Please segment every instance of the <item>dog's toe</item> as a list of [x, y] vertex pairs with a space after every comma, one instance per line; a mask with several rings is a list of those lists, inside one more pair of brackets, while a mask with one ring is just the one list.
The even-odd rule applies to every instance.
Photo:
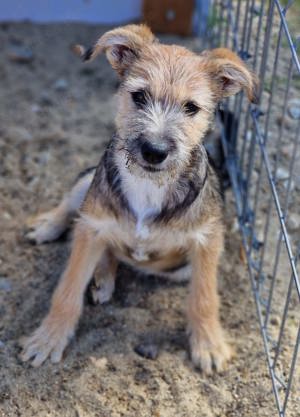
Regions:
[[26, 223], [24, 236], [30, 243], [39, 244], [49, 242], [55, 240], [63, 233], [66, 228], [66, 221], [63, 219], [57, 219], [54, 210], [31, 218]]
[[95, 283], [96, 282], [92, 282], [88, 289], [88, 300], [92, 305], [103, 304], [108, 302], [111, 300], [114, 290], [115, 286], [114, 279], [108, 279], [102, 278], [101, 281], [99, 288]]
[[193, 363], [195, 367], [200, 369], [204, 373], [208, 375], [212, 374], [214, 370], [219, 373], [225, 371], [229, 360], [231, 359], [234, 353], [232, 349], [224, 340], [220, 340], [210, 341], [195, 337], [191, 339], [191, 358]]
[[57, 325], [57, 323], [50, 325], [46, 323], [42, 325], [29, 337], [20, 339], [20, 343], [23, 349], [20, 355], [20, 359], [24, 362], [30, 361], [31, 365], [34, 367], [38, 367], [46, 361], [50, 357], [51, 363], [56, 363], [61, 360], [64, 350], [69, 340], [73, 333], [72, 331], [63, 325]]

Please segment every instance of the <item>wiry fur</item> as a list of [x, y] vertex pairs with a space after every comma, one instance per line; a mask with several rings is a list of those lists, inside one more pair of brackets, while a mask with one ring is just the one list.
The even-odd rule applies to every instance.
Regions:
[[[39, 243], [55, 239], [67, 226], [75, 212], [79, 210], [79, 218], [76, 224], [71, 257], [53, 297], [50, 312], [36, 331], [23, 342], [22, 360], [32, 359], [33, 366], [38, 366], [49, 357], [54, 362], [59, 361], [68, 340], [72, 335], [81, 312], [85, 289], [95, 270], [94, 301], [107, 302], [113, 293], [116, 267], [120, 260], [144, 271], [179, 280], [191, 275], [187, 313], [192, 363], [208, 374], [214, 367], [221, 372], [232, 354], [225, 340], [219, 320], [217, 286], [216, 282], [218, 261], [223, 245], [223, 231], [220, 194], [217, 180], [201, 142], [209, 126], [219, 99], [245, 89], [250, 100], [254, 99], [255, 79], [239, 58], [230, 51], [223, 49], [208, 51], [198, 56], [182, 47], [161, 45], [156, 40], [148, 28], [144, 26], [129, 25], [104, 34], [95, 45], [87, 51], [78, 45], [75, 49], [86, 61], [105, 51], [109, 61], [121, 77], [116, 118], [116, 132], [96, 170], [90, 170], [80, 177], [70, 193], [57, 208], [31, 222], [29, 237]], [[142, 159], [141, 146], [145, 141], [153, 146], [164, 146], [168, 153], [163, 161], [154, 166]], [[131, 94], [141, 89], [146, 91], [143, 106], [138, 106]], [[193, 115], [187, 114], [186, 103], [192, 101], [198, 110]]]

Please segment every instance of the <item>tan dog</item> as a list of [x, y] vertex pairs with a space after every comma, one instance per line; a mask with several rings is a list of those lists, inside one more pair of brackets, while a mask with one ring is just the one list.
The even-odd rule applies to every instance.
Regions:
[[228, 49], [217, 49], [197, 55], [180, 46], [161, 45], [146, 26], [130, 25], [107, 32], [98, 41], [94, 47], [86, 51], [80, 46], [75, 47], [85, 60], [93, 59], [99, 52], [106, 52], [108, 60], [122, 78], [118, 94], [118, 109], [116, 119], [116, 132], [97, 168], [89, 170], [81, 176], [69, 194], [56, 209], [34, 218], [28, 237], [38, 243], [55, 239], [66, 229], [72, 217], [79, 211], [79, 218], [76, 223], [72, 251], [68, 264], [53, 297], [50, 311], [37, 330], [23, 341], [22, 360], [31, 360], [34, 366], [38, 366], [49, 357], [53, 363], [60, 361], [64, 350], [75, 328], [82, 310], [84, 291], [95, 272], [96, 286], [93, 295], [99, 302], [109, 301], [114, 289], [115, 273], [118, 262], [123, 261], [139, 269], [179, 280], [191, 276], [187, 313], [191, 357], [195, 366], [209, 374], [214, 367], [221, 372], [231, 356], [231, 350], [225, 341], [219, 319], [217, 285], [217, 266], [223, 246], [223, 226], [218, 181], [209, 163], [201, 141], [207, 131], [219, 101], [244, 89], [249, 99], [254, 100], [255, 78], [238, 57]]

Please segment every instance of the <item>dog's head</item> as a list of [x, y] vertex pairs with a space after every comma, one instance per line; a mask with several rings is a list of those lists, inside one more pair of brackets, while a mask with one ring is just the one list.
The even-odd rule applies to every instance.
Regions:
[[236, 94], [241, 90], [245, 91], [250, 101], [255, 101], [256, 79], [236, 54], [227, 49], [215, 49], [198, 55], [180, 46], [160, 44], [146, 25], [130, 25], [109, 31], [102, 36], [93, 47], [86, 51], [78, 45], [77, 50], [85, 60], [93, 59], [99, 52], [105, 52], [110, 63], [122, 79], [118, 95], [118, 110], [116, 120], [117, 133], [120, 143], [120, 148], [125, 150], [132, 169], [143, 170], [151, 173], [159, 171], [171, 171], [188, 163], [192, 151], [206, 133], [218, 102], [224, 98]]

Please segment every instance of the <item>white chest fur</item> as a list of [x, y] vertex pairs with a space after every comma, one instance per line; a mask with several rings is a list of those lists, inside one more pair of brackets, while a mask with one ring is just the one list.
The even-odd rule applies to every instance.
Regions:
[[121, 168], [122, 185], [123, 193], [125, 194], [131, 209], [135, 215], [136, 219], [136, 236], [141, 239], [146, 239], [150, 233], [147, 225], [147, 219], [157, 214], [161, 211], [165, 198], [167, 189], [167, 185], [161, 185], [147, 178], [138, 177], [131, 174], [129, 170], [125, 167]]

